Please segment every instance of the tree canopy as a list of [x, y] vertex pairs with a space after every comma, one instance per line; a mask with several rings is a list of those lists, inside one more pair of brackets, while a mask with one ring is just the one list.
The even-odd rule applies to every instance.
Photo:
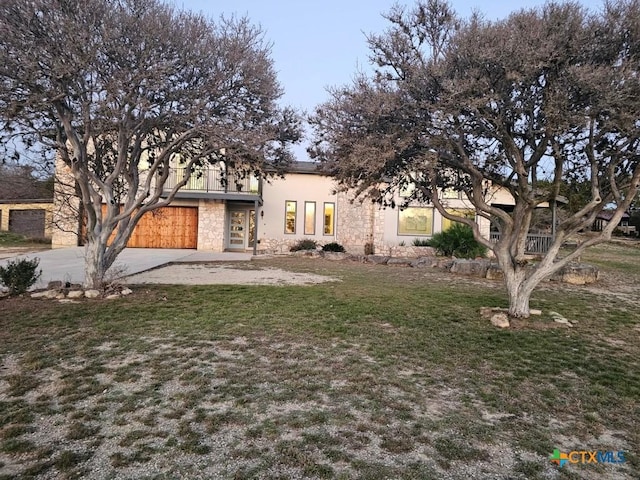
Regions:
[[[87, 221], [88, 268], [88, 283], [97, 284], [128, 240], [137, 221], [145, 212], [169, 204], [178, 190], [188, 182], [188, 175], [165, 197], [162, 188], [169, 175], [169, 166], [177, 162], [189, 172], [197, 165], [218, 160], [223, 151], [225, 162], [244, 174], [261, 171], [266, 166], [277, 171], [290, 160], [287, 145], [298, 140], [300, 134], [299, 121], [294, 111], [277, 106], [281, 91], [270, 54], [270, 46], [260, 28], [252, 25], [247, 18], [221, 18], [215, 21], [200, 14], [179, 10], [158, 0], [34, 0], [19, 2], [0, 0], [0, 112], [4, 137], [19, 136], [25, 144], [55, 150], [59, 159], [70, 169]], [[107, 240], [115, 230], [115, 236], [107, 247]]]
[[[586, 247], [606, 240], [637, 192], [640, 176], [640, 1], [624, 0], [605, 3], [601, 11], [591, 12], [575, 2], [548, 3], [542, 7], [517, 11], [504, 20], [487, 21], [479, 13], [462, 21], [443, 0], [428, 0], [410, 8], [396, 7], [386, 15], [391, 25], [386, 32], [368, 37], [375, 74], [358, 76], [353, 85], [334, 89], [332, 100], [318, 107], [312, 119], [316, 134], [311, 152], [345, 187], [393, 206], [398, 200], [397, 191], [410, 185], [416, 188], [406, 201], [431, 202], [444, 217], [471, 225], [478, 240], [493, 251], [504, 272], [513, 316], [528, 316], [530, 291], [542, 280], [576, 258]], [[556, 203], [565, 184], [589, 182], [588, 200], [558, 224], [554, 243], [541, 263], [530, 266], [525, 255], [526, 240], [535, 207], [544, 202]], [[479, 216], [492, 220], [502, 234], [496, 244], [481, 236], [475, 221], [457, 217], [446, 210], [446, 202], [439, 193], [444, 189], [463, 191], [474, 205]], [[591, 225], [599, 212], [612, 203], [617, 210], [609, 228], [583, 242], [574, 252], [559, 256], [560, 248], [569, 235]], [[516, 204], [511, 212], [491, 203], [492, 188], [509, 190]]]

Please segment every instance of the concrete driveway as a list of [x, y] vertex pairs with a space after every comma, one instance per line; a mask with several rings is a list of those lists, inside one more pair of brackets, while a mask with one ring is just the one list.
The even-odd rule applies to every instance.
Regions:
[[[131, 275], [172, 263], [181, 263], [223, 261], [248, 261], [253, 256], [249, 253], [214, 252], [190, 250], [186, 249], [158, 249], [126, 248], [118, 257], [112, 268], [116, 271], [123, 270], [124, 276]], [[85, 278], [84, 271], [84, 247], [73, 247], [69, 248], [48, 250], [26, 254], [0, 260], [0, 265], [5, 265], [7, 261], [23, 258], [40, 258], [39, 267], [42, 271], [42, 275], [33, 289], [46, 287], [50, 281], [68, 281], [72, 283], [83, 283]], [[175, 283], [180, 283], [178, 278]]]

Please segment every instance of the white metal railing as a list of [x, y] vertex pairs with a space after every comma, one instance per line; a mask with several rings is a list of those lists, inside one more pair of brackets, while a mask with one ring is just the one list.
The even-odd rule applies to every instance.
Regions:
[[[223, 171], [217, 168], [199, 167], [194, 170], [187, 182], [181, 189], [184, 191], [193, 191], [217, 193], [224, 193], [261, 194], [261, 182], [253, 175], [242, 178], [241, 175]], [[177, 184], [184, 180], [187, 173], [186, 168], [171, 168], [164, 189], [167, 190], [173, 189]]]
[[[553, 236], [545, 234], [528, 234], [526, 240], [525, 253], [547, 253], [550, 247], [553, 242]], [[490, 232], [490, 240], [493, 242], [499, 242], [501, 234], [498, 232]]]

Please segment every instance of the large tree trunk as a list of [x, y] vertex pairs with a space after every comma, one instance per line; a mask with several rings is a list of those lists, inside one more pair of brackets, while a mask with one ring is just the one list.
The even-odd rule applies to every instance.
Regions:
[[528, 282], [524, 281], [516, 281], [510, 282], [506, 280], [509, 277], [505, 276], [505, 281], [507, 289], [509, 301], [509, 307], [508, 316], [515, 318], [528, 318], [530, 315], [530, 299], [533, 289], [528, 286]]
[[520, 268], [511, 269], [503, 267], [505, 284], [507, 289], [509, 304], [509, 316], [516, 318], [528, 318], [530, 314], [530, 297], [533, 289], [528, 282], [524, 271]]
[[84, 287], [91, 289], [100, 289], [103, 287], [105, 274], [109, 267], [106, 262], [105, 255], [106, 246], [104, 245], [98, 240], [92, 239], [94, 240], [88, 240], [85, 246], [85, 274]]

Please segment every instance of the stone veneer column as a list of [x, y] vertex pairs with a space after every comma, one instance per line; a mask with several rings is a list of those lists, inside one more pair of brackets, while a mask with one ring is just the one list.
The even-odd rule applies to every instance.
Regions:
[[60, 248], [78, 245], [78, 239], [82, 212], [80, 212], [80, 200], [75, 193], [75, 180], [70, 170], [58, 156], [55, 163], [54, 194], [54, 200], [51, 231], [52, 233], [52, 248]]
[[200, 200], [198, 208], [198, 242], [197, 246], [198, 250], [211, 250], [217, 252], [222, 252], [225, 248], [225, 232], [226, 206], [224, 202], [220, 200]]
[[373, 206], [374, 210], [372, 216], [373, 230], [372, 234], [375, 254], [388, 254], [389, 246], [385, 244], [384, 238], [385, 236], [385, 224], [386, 210], [377, 204]]
[[358, 254], [364, 253], [365, 244], [374, 241], [373, 232], [374, 209], [377, 207], [370, 202], [371, 201], [358, 199], [353, 200], [351, 196], [348, 192], [338, 192], [337, 198], [336, 241], [344, 246], [349, 253]]

